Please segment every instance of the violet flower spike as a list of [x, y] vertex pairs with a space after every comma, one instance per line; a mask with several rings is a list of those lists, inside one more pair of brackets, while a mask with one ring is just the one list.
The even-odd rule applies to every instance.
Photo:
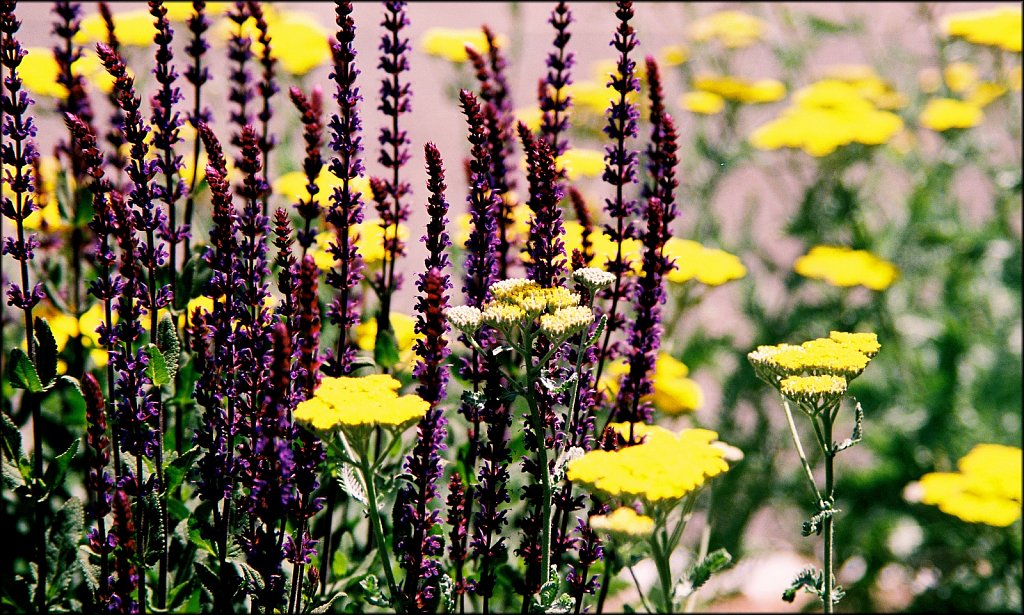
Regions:
[[[195, 194], [199, 173], [199, 158], [202, 141], [198, 135], [199, 123], [209, 123], [211, 118], [209, 108], [202, 105], [202, 87], [210, 78], [209, 69], [203, 65], [203, 57], [210, 48], [204, 37], [210, 25], [205, 13], [205, 1], [199, 0], [193, 2], [193, 13], [186, 22], [192, 36], [184, 50], [191, 58], [191, 62], [185, 70], [184, 76], [193, 87], [193, 107], [187, 118], [196, 133], [192, 149], [192, 176], [188, 190], [184, 213], [184, 226], [190, 230], [194, 213]], [[186, 234], [183, 239], [183, 251], [186, 261], [191, 255], [191, 234]]]
[[[269, 184], [270, 180], [269, 164], [270, 154], [276, 143], [275, 137], [270, 133], [269, 125], [273, 115], [273, 109], [271, 103], [274, 94], [280, 91], [275, 81], [275, 67], [277, 60], [272, 53], [272, 43], [266, 19], [260, 2], [248, 0], [248, 11], [254, 20], [261, 48], [259, 62], [262, 69], [261, 77], [255, 88], [262, 102], [262, 107], [257, 115], [261, 125], [261, 131], [259, 137], [259, 144], [261, 156], [263, 163], [263, 180]], [[269, 192], [263, 197], [262, 206], [262, 213], [264, 217], [268, 215]]]
[[527, 266], [527, 276], [545, 288], [560, 286], [565, 282], [566, 261], [563, 238], [564, 232], [561, 209], [559, 203], [563, 195], [558, 183], [558, 172], [555, 167], [554, 154], [549, 143], [542, 139], [537, 141], [524, 123], [518, 123], [518, 132], [527, 158], [530, 199], [528, 204], [533, 214], [531, 218], [529, 236], [525, 251], [530, 257]]
[[555, 158], [565, 153], [568, 148], [568, 140], [558, 138], [568, 132], [569, 124], [568, 112], [571, 105], [571, 98], [566, 91], [566, 87], [572, 84], [571, 70], [575, 62], [574, 54], [566, 49], [571, 36], [569, 26], [574, 21], [570, 9], [563, 0], [552, 10], [548, 23], [555, 29], [554, 50], [549, 53], [546, 60], [547, 70], [546, 76], [539, 89], [539, 107], [543, 114], [540, 131], [543, 139], [549, 142]]
[[303, 138], [305, 142], [305, 156], [303, 160], [303, 168], [306, 178], [307, 199], [301, 199], [293, 206], [304, 221], [304, 228], [297, 229], [296, 236], [304, 256], [315, 240], [316, 230], [314, 223], [320, 218], [321, 210], [318, 194], [320, 190], [316, 182], [323, 169], [324, 163], [321, 151], [323, 143], [323, 126], [322, 91], [318, 85], [312, 89], [308, 97], [297, 87], [292, 86], [289, 91], [290, 99], [299, 111], [303, 127]]
[[[58, 19], [53, 26], [52, 33], [60, 40], [53, 48], [54, 57], [58, 67], [57, 82], [67, 90], [67, 96], [57, 100], [57, 110], [62, 115], [70, 113], [78, 117], [87, 125], [92, 125], [93, 113], [83, 77], [71, 70], [71, 66], [84, 55], [82, 48], [73, 42], [81, 27], [81, 7], [80, 3], [61, 0], [54, 3], [52, 11]], [[75, 148], [73, 142], [60, 142], [57, 147], [57, 151], [67, 156], [70, 163], [72, 177], [78, 182], [84, 177], [87, 171], [80, 154]]]
[[[227, 18], [237, 26], [228, 40], [228, 59], [232, 64], [229, 74], [230, 90], [228, 101], [234, 105], [229, 114], [230, 123], [236, 127], [230, 142], [233, 147], [240, 148], [242, 130], [252, 122], [251, 110], [247, 107], [253, 96], [251, 81], [252, 79], [247, 65], [253, 57], [251, 38], [245, 34], [244, 24], [250, 18], [246, 1], [238, 0], [227, 13]], [[236, 165], [241, 162], [241, 152], [235, 156]]]
[[[112, 182], [117, 189], [122, 187], [124, 171], [128, 163], [128, 158], [122, 153], [122, 148], [126, 142], [124, 134], [125, 114], [117, 103], [117, 94], [112, 88], [107, 95], [110, 105], [113, 110], [109, 119], [110, 129], [106, 135], [106, 139], [109, 146], [107, 162], [114, 168], [115, 172]], [[117, 37], [112, 13], [107, 2], [101, 0], [97, 5], [99, 13], [104, 22], [106, 33], [106, 43], [114, 53], [120, 54], [120, 43]]]

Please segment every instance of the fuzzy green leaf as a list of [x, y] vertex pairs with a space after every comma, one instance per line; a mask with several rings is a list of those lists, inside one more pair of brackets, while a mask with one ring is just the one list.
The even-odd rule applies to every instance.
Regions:
[[36, 341], [36, 371], [41, 384], [45, 387], [51, 383], [56, 375], [58, 351], [56, 342], [48, 321], [41, 317], [36, 317], [34, 330]]
[[29, 357], [21, 348], [16, 347], [12, 349], [7, 366], [7, 376], [13, 387], [27, 390], [32, 393], [42, 393], [43, 387], [34, 365]]
[[146, 367], [146, 374], [152, 382], [154, 386], [162, 386], [170, 383], [171, 380], [165, 359], [158, 347], [154, 344], [150, 343], [145, 346], [144, 350], [148, 358], [148, 364]]
[[165, 474], [166, 490], [169, 493], [175, 491], [179, 485], [181, 485], [187, 473], [201, 452], [199, 446], [196, 446], [184, 452], [179, 456], [166, 463], [164, 470]]
[[10, 417], [4, 412], [0, 411], [0, 436], [3, 442], [2, 456], [6, 459], [8, 455], [13, 455], [14, 459], [22, 457], [22, 443], [20, 430]]
[[179, 368], [179, 360], [181, 352], [181, 346], [174, 321], [169, 314], [165, 314], [159, 323], [158, 328], [157, 344], [160, 351], [163, 356], [170, 379], [173, 380]]
[[43, 495], [41, 496], [40, 501], [45, 501], [54, 490], [62, 485], [72, 460], [78, 449], [79, 443], [78, 439], [72, 441], [68, 449], [63, 453], [57, 456], [48, 466], [44, 474], [43, 481], [45, 485], [45, 490]]
[[711, 576], [732, 565], [732, 556], [726, 549], [722, 548], [710, 553], [703, 559], [694, 566], [689, 575], [691, 591], [695, 591], [707, 582]]
[[390, 369], [399, 362], [400, 358], [397, 340], [393, 329], [388, 322], [386, 327], [380, 327], [380, 320], [378, 317], [378, 323], [374, 349], [374, 359], [378, 366], [386, 369]]

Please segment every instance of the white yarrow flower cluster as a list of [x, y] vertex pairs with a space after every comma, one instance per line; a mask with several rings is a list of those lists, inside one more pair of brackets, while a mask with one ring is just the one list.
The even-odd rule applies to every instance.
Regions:
[[483, 322], [482, 313], [478, 308], [463, 305], [449, 308], [445, 312], [445, 316], [453, 327], [469, 335], [475, 332]]
[[584, 267], [573, 272], [572, 277], [574, 281], [586, 287], [593, 293], [609, 287], [613, 284], [616, 278], [614, 274], [597, 268], [589, 267]]

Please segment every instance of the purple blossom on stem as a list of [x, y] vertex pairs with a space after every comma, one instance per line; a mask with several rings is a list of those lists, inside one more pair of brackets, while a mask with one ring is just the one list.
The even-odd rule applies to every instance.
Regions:
[[[80, 30], [81, 22], [81, 7], [79, 3], [61, 0], [54, 3], [52, 11], [58, 19], [53, 26], [52, 33], [60, 40], [53, 48], [54, 57], [58, 67], [57, 82], [67, 90], [67, 96], [58, 100], [57, 108], [61, 115], [68, 113], [76, 115], [86, 124], [92, 126], [93, 116], [90, 102], [85, 86], [85, 79], [72, 71], [71, 66], [84, 55], [81, 46], [75, 44], [73, 40]], [[85, 164], [80, 154], [75, 148], [73, 142], [65, 143], [58, 143], [57, 151], [67, 156], [73, 176], [77, 181], [82, 179], [86, 173]]]
[[449, 481], [449, 493], [446, 499], [447, 514], [446, 521], [450, 529], [449, 533], [448, 552], [450, 561], [455, 570], [454, 592], [459, 603], [459, 613], [464, 612], [465, 595], [470, 589], [469, 583], [464, 577], [464, 565], [467, 558], [466, 541], [469, 522], [469, 514], [466, 508], [467, 498], [463, 485], [462, 476], [457, 472], [453, 472]]
[[402, 75], [409, 72], [408, 52], [410, 48], [408, 36], [403, 38], [403, 29], [409, 25], [405, 2], [388, 0], [384, 3], [385, 15], [381, 25], [385, 30], [378, 48], [381, 52], [379, 67], [385, 74], [381, 82], [379, 109], [387, 120], [380, 130], [378, 139], [381, 149], [378, 162], [392, 173], [382, 181], [389, 206], [380, 209], [380, 223], [383, 229], [384, 255], [381, 272], [377, 284], [381, 304], [378, 316], [378, 331], [390, 328], [391, 295], [401, 287], [401, 276], [396, 274], [396, 260], [406, 253], [398, 233], [399, 225], [408, 220], [411, 208], [401, 200], [411, 193], [411, 184], [401, 179], [401, 169], [410, 159], [408, 132], [400, 127], [400, 116], [411, 112], [411, 87], [407, 79], [403, 84]]
[[[259, 137], [259, 145], [263, 167], [263, 180], [269, 183], [269, 153], [274, 148], [276, 140], [274, 136], [270, 134], [269, 125], [273, 115], [271, 100], [276, 93], [280, 91], [275, 82], [275, 67], [277, 60], [272, 53], [271, 38], [269, 34], [268, 24], [260, 2], [249, 0], [247, 6], [250, 14], [254, 20], [261, 48], [261, 52], [259, 60], [262, 71], [261, 77], [255, 88], [262, 101], [262, 107], [257, 116], [261, 124], [261, 131]], [[268, 203], [269, 191], [263, 196], [262, 211], [264, 216], [268, 215]]]
[[594, 257], [592, 236], [594, 232], [594, 225], [590, 208], [582, 194], [576, 187], [570, 186], [568, 190], [570, 201], [577, 220], [581, 227], [581, 248], [575, 249], [573, 254], [569, 255], [572, 263], [571, 269], [574, 270], [587, 266], [592, 262]]
[[447, 422], [439, 405], [444, 398], [448, 374], [445, 359], [449, 353], [445, 336], [450, 328], [443, 314], [449, 304], [448, 295], [451, 285], [447, 269], [449, 264], [445, 251], [451, 243], [446, 232], [448, 203], [445, 198], [444, 168], [440, 154], [432, 142], [425, 145], [429, 192], [427, 233], [422, 238], [428, 249], [424, 272], [418, 278], [419, 295], [416, 306], [418, 316], [414, 331], [425, 336], [414, 343], [414, 350], [420, 359], [414, 369], [414, 375], [419, 381], [417, 394], [432, 405], [419, 424], [417, 443], [406, 459], [404, 467], [410, 480], [401, 486], [395, 506], [394, 549], [406, 574], [403, 592], [407, 608], [421, 610], [433, 607], [439, 598], [438, 583], [439, 567], [435, 557], [442, 552], [443, 543], [431, 530], [440, 523], [440, 512], [428, 507], [437, 494], [436, 482], [443, 474], [441, 454], [445, 447]]
[[362, 98], [355, 84], [359, 71], [355, 66], [355, 24], [351, 16], [353, 9], [351, 2], [339, 2], [336, 6], [337, 40], [332, 42], [334, 69], [331, 74], [336, 86], [336, 97], [341, 113], [332, 115], [330, 122], [332, 132], [331, 147], [335, 153], [330, 162], [330, 169], [343, 183], [333, 191], [330, 208], [324, 218], [336, 228], [336, 240], [330, 243], [328, 250], [335, 260], [338, 269], [330, 269], [324, 281], [338, 291], [328, 310], [328, 319], [340, 329], [335, 352], [327, 355], [323, 368], [326, 375], [333, 376], [349, 374], [356, 352], [356, 347], [350, 336], [350, 328], [359, 322], [357, 289], [362, 278], [363, 263], [350, 232], [351, 228], [363, 220], [363, 206], [359, 192], [351, 186], [352, 180], [363, 174], [363, 166], [360, 156], [362, 150], [361, 123], [358, 113], [358, 103]]
[[481, 307], [488, 299], [490, 286], [495, 282], [498, 271], [496, 253], [496, 215], [499, 202], [490, 185], [491, 158], [488, 143], [489, 131], [485, 123], [484, 113], [475, 96], [467, 90], [461, 90], [460, 102], [469, 126], [468, 139], [471, 145], [469, 193], [467, 197], [471, 219], [471, 231], [466, 246], [465, 276], [463, 290], [467, 305]]
[[594, 382], [599, 382], [605, 363], [618, 355], [617, 345], [611, 342], [613, 333], [623, 327], [625, 319], [618, 309], [620, 304], [626, 302], [631, 293], [629, 274], [633, 263], [623, 254], [623, 241], [635, 235], [631, 217], [636, 214], [636, 201], [626, 197], [625, 188], [636, 181], [637, 152], [627, 148], [626, 140], [638, 137], [637, 120], [639, 116], [638, 108], [627, 100], [630, 93], [639, 91], [639, 83], [635, 75], [635, 61], [629, 57], [630, 52], [638, 46], [638, 41], [630, 21], [634, 15], [630, 0], [618, 0], [615, 14], [619, 22], [611, 44], [619, 53], [615, 73], [610, 76], [609, 86], [619, 95], [610, 104], [607, 114], [608, 122], [604, 130], [613, 143], [605, 147], [605, 168], [602, 179], [615, 188], [615, 198], [605, 200], [605, 210], [612, 222], [605, 224], [605, 232], [616, 245], [616, 256], [605, 263], [605, 269], [617, 276], [613, 286], [605, 291], [603, 296], [611, 301], [611, 306], [605, 313], [607, 320], [606, 330], [599, 354]]
[[105, 409], [106, 403], [98, 381], [91, 373], [85, 373], [81, 380], [81, 387], [86, 406], [86, 455], [88, 471], [85, 484], [89, 497], [86, 513], [95, 526], [89, 530], [88, 536], [90, 548], [99, 555], [101, 561], [98, 593], [98, 601], [102, 604], [109, 600], [109, 555], [112, 549], [106, 531], [105, 518], [111, 511], [114, 482], [105, 469], [110, 461], [110, 440], [107, 434], [106, 414]]
[[[251, 83], [252, 79], [247, 65], [253, 57], [251, 38], [245, 34], [244, 24], [250, 16], [246, 1], [238, 0], [227, 13], [227, 18], [237, 26], [228, 40], [228, 60], [233, 63], [229, 71], [230, 91], [228, 100], [236, 106], [229, 113], [230, 123], [236, 127], [230, 142], [236, 148], [240, 147], [242, 130], [251, 123], [252, 119], [248, 104], [253, 96]], [[241, 152], [235, 157], [236, 162], [241, 162]]]
[[114, 591], [105, 607], [109, 612], [134, 614], [139, 612], [139, 603], [132, 599], [132, 595], [139, 586], [139, 574], [134, 562], [137, 556], [136, 528], [133, 522], [132, 510], [125, 487], [119, 485], [114, 491], [112, 503], [114, 518], [112, 533], [116, 543], [114, 567], [117, 574], [113, 586]]
[[[109, 146], [108, 162], [116, 171], [117, 175], [113, 182], [116, 187], [120, 188], [123, 177], [123, 172], [128, 162], [122, 151], [122, 147], [125, 143], [124, 126], [125, 118], [123, 110], [117, 103], [117, 93], [112, 88], [107, 97], [113, 110], [109, 119], [110, 129], [106, 135], [106, 139]], [[104, 22], [106, 33], [106, 43], [114, 53], [120, 54], [120, 44], [116, 34], [113, 16], [106, 1], [101, 1], [97, 4], [99, 13]]]
[[[203, 65], [203, 57], [210, 47], [204, 38], [210, 24], [205, 14], [205, 1], [193, 1], [193, 13], [186, 22], [192, 36], [184, 50], [190, 56], [191, 62], [185, 70], [184, 76], [193, 87], [193, 107], [188, 116], [188, 120], [197, 133], [192, 150], [192, 167], [193, 171], [184, 212], [184, 228], [190, 228], [193, 219], [196, 186], [199, 175], [198, 171], [200, 150], [202, 141], [198, 136], [199, 123], [210, 123], [210, 110], [202, 104], [202, 87], [210, 78], [209, 68]], [[183, 248], [184, 256], [187, 260], [191, 253], [191, 235], [185, 234]]]
[[323, 143], [323, 126], [322, 91], [319, 86], [315, 86], [307, 98], [297, 86], [289, 89], [290, 99], [299, 111], [303, 127], [303, 136], [305, 143], [305, 156], [303, 160], [303, 170], [306, 176], [307, 199], [300, 199], [295, 205], [296, 210], [304, 221], [304, 227], [296, 231], [297, 239], [304, 255], [315, 240], [316, 230], [314, 223], [320, 218], [320, 206], [317, 196], [320, 189], [316, 182], [324, 166], [321, 150]]
[[569, 124], [568, 113], [571, 101], [565, 88], [572, 83], [571, 70], [575, 61], [574, 54], [566, 49], [571, 36], [569, 26], [573, 21], [572, 13], [564, 1], [560, 1], [552, 12], [548, 22], [555, 30], [555, 37], [553, 41], [554, 50], [549, 53], [546, 60], [547, 73], [539, 88], [539, 107], [543, 115], [540, 130], [543, 139], [548, 142], [555, 157], [562, 155], [568, 148], [568, 140], [559, 140], [560, 135], [567, 132]]
[[536, 140], [525, 124], [519, 122], [518, 131], [527, 159], [530, 196], [528, 204], [532, 213], [528, 242], [524, 251], [529, 255], [527, 270], [528, 277], [546, 288], [564, 285], [566, 263], [563, 239], [564, 230], [559, 202], [562, 197], [562, 191], [558, 185], [558, 176], [551, 147], [546, 140]]

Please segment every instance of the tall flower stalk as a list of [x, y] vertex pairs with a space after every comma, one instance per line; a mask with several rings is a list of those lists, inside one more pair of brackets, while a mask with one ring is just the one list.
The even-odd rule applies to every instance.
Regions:
[[[262, 69], [260, 79], [255, 86], [255, 91], [259, 95], [262, 105], [257, 115], [260, 125], [259, 141], [260, 157], [263, 162], [262, 180], [269, 184], [270, 180], [270, 172], [269, 168], [270, 154], [274, 147], [276, 139], [270, 132], [270, 122], [273, 116], [272, 98], [279, 90], [275, 80], [275, 70], [277, 62], [272, 50], [272, 43], [267, 20], [260, 2], [249, 0], [247, 7], [249, 13], [254, 20], [260, 45], [260, 52], [259, 63]], [[269, 190], [262, 196], [262, 216], [268, 216]]]
[[320, 200], [318, 196], [320, 190], [317, 181], [324, 167], [324, 162], [321, 151], [323, 143], [323, 123], [322, 90], [316, 85], [307, 97], [300, 88], [292, 86], [289, 91], [290, 99], [298, 110], [303, 127], [303, 137], [305, 144], [305, 155], [302, 165], [306, 180], [306, 191], [309, 197], [295, 202], [295, 209], [304, 222], [303, 227], [297, 230], [296, 237], [304, 256], [315, 240], [316, 230], [315, 224], [321, 216]]
[[574, 54], [566, 49], [571, 37], [569, 26], [573, 21], [572, 12], [563, 0], [552, 10], [548, 23], [555, 29], [554, 50], [549, 53], [546, 60], [547, 72], [539, 87], [539, 107], [543, 115], [540, 130], [542, 136], [549, 144], [556, 157], [564, 154], [568, 147], [567, 139], [560, 140], [561, 136], [568, 132], [569, 125], [568, 112], [571, 105], [571, 99], [566, 90], [567, 86], [572, 84], [571, 71], [575, 61]]
[[[185, 206], [183, 229], [190, 231], [194, 212], [197, 181], [199, 177], [199, 164], [202, 140], [198, 135], [199, 124], [210, 122], [210, 111], [203, 103], [202, 88], [210, 79], [209, 68], [203, 64], [204, 55], [210, 49], [204, 35], [211, 25], [206, 17], [206, 3], [201, 0], [192, 2], [193, 14], [186, 20], [191, 37], [185, 49], [186, 54], [190, 56], [191, 62], [185, 70], [184, 76], [192, 86], [193, 106], [188, 115], [188, 121], [196, 132], [192, 149], [192, 173]], [[183, 237], [183, 258], [187, 261], [191, 255], [191, 232]]]
[[[252, 85], [252, 78], [249, 68], [249, 64], [253, 57], [251, 37], [245, 33], [245, 23], [250, 17], [247, 3], [243, 0], [237, 0], [227, 12], [227, 17], [235, 26], [228, 41], [228, 60], [232, 63], [229, 74], [230, 88], [228, 99], [234, 105], [229, 114], [229, 118], [234, 127], [230, 144], [236, 148], [241, 147], [241, 133], [252, 121], [252, 111], [249, 106], [253, 96]], [[241, 154], [239, 150], [235, 157], [236, 164], [241, 162]]]

